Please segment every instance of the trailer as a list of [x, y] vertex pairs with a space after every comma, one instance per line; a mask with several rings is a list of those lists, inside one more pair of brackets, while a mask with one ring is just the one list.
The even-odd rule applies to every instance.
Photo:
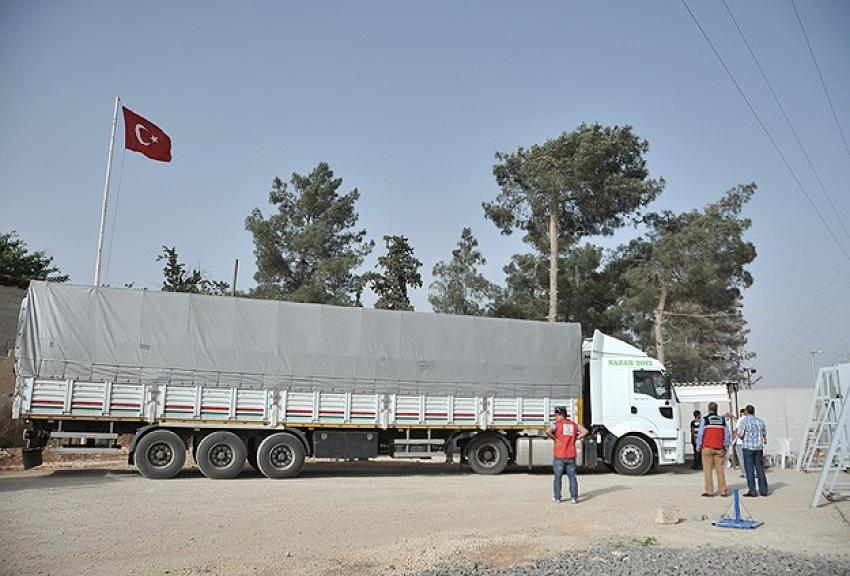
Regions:
[[577, 324], [388, 311], [191, 294], [32, 282], [21, 308], [15, 354], [16, 382], [12, 416], [26, 420], [24, 466], [38, 466], [49, 442], [64, 452], [117, 452], [120, 435], [132, 435], [128, 461], [149, 478], [172, 478], [184, 468], [189, 452], [204, 476], [229, 479], [239, 474], [246, 462], [269, 478], [297, 477], [307, 458], [366, 459], [387, 455], [397, 458], [444, 458], [465, 463], [480, 474], [498, 474], [510, 466], [551, 465], [551, 443], [544, 435], [555, 407], [562, 406], [592, 431], [580, 447], [579, 464], [590, 468], [606, 464], [623, 474], [644, 474], [655, 465], [682, 463], [684, 443], [676, 397], [663, 366], [634, 347], [598, 332], [584, 344]]

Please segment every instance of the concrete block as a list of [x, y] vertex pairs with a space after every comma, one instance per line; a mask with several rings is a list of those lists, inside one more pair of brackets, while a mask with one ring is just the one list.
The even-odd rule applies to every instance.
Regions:
[[662, 506], [658, 511], [655, 519], [655, 523], [669, 525], [677, 524], [680, 520], [679, 515], [679, 510], [677, 506]]

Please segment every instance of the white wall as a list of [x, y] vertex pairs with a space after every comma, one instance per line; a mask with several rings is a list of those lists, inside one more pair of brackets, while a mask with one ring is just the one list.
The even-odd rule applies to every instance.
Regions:
[[765, 450], [766, 455], [778, 452], [778, 439], [788, 437], [791, 441], [791, 451], [796, 454], [799, 450], [799, 446], [809, 413], [814, 392], [813, 388], [806, 388], [759, 388], [739, 391], [738, 396], [739, 407], [743, 408], [748, 404], [753, 404], [757, 416], [766, 423], [768, 435], [768, 444]]
[[[776, 454], [779, 450], [779, 439], [790, 438], [790, 449], [796, 456], [810, 410], [814, 391], [814, 387], [794, 388], [758, 388], [738, 391], [739, 410], [751, 403], [755, 408], [757, 416], [765, 422], [768, 430], [768, 444], [765, 449], [765, 454]], [[709, 399], [717, 401], [720, 413], [734, 410], [734, 396], [728, 404], [717, 398], [708, 398], [714, 394], [722, 395], [719, 390], [697, 388], [677, 387], [676, 391], [681, 401], [681, 415], [683, 426], [689, 426], [693, 410], [699, 409], [704, 415], [707, 411], [707, 403]], [[850, 363], [827, 368], [839, 371], [841, 386], [845, 393], [850, 389]], [[689, 429], [686, 428], [686, 453], [691, 454]], [[820, 378], [825, 369], [819, 371]]]

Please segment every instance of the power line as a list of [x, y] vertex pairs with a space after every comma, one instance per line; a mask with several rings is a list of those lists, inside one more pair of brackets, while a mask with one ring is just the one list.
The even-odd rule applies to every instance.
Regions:
[[850, 157], [850, 147], [840, 123], [835, 109], [819, 65], [814, 53], [807, 33], [801, 19], [794, 0], [790, 0], [797, 20], [804, 36], [810, 54], [818, 75], [834, 119], [844, 145], [845, 150]]
[[[738, 21], [725, 0], [721, 0], [725, 8], [755, 63], [760, 73], [796, 142], [818, 182], [821, 189], [826, 197], [835, 216], [847, 237], [850, 238], [850, 234], [834, 204], [832, 199], [825, 186], [821, 177], [802, 142], [777, 94], [753, 48], [743, 31]], [[778, 351], [788, 344], [792, 344], [795, 334], [798, 334], [797, 329], [806, 319], [811, 319], [810, 313], [817, 308], [819, 304], [841, 275], [842, 271], [840, 269], [829, 283], [827, 289], [822, 291], [806, 313], [802, 315], [796, 324], [781, 342], [764, 357], [772, 357]], [[813, 316], [817, 318], [843, 298], [839, 297], [834, 300], [832, 305], [827, 305], [824, 310]], [[790, 355], [784, 354], [787, 359]]]
[[763, 79], [769, 89], [793, 136], [828, 201], [831, 208], [848, 239], [850, 239], [850, 234], [834, 203], [799, 136], [793, 125], [769, 79], [753, 49], [734, 15], [725, 0], [721, 0], [742, 39], [754, 61]]
[[754, 117], [768, 138], [775, 150], [782, 160], [800, 190], [808, 201], [815, 213], [846, 259], [850, 262], [850, 255], [839, 240], [812, 199], [786, 157], [770, 132], [756, 111], [732, 73], [710, 39], [706, 32], [693, 12], [688, 5], [685, 0], [680, 0], [715, 55]]
[[[815, 324], [813, 324], [800, 333], [816, 334], [826, 320], [830, 319], [832, 310], [850, 293], [850, 283], [847, 283], [836, 295], [833, 299], [819, 315], [814, 317]], [[765, 377], [768, 378], [781, 371], [791, 360], [795, 355], [791, 353], [785, 353], [783, 361]], [[798, 352], [807, 339], [804, 338], [796, 347], [792, 349], [794, 353]]]
[[813, 317], [820, 314], [813, 314], [827, 294], [840, 279], [842, 275], [848, 268], [844, 268], [838, 270], [829, 282], [826, 289], [822, 292], [817, 297], [803, 314], [799, 318], [792, 328], [787, 332], [777, 344], [764, 355], [764, 359], [769, 359], [777, 355], [781, 350], [784, 354], [791, 349], [786, 347], [790, 344], [792, 348], [795, 336], [801, 332], [800, 328], [809, 320]]

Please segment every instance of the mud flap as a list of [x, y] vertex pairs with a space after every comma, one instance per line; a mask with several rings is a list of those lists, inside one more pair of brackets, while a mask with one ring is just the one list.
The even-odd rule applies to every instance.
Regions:
[[39, 466], [43, 463], [43, 448], [38, 448], [36, 449], [22, 450], [22, 457], [24, 470]]
[[49, 439], [50, 431], [36, 424], [31, 423], [24, 433], [24, 447], [22, 451], [22, 458], [24, 470], [39, 466], [43, 463], [43, 451], [46, 446]]

